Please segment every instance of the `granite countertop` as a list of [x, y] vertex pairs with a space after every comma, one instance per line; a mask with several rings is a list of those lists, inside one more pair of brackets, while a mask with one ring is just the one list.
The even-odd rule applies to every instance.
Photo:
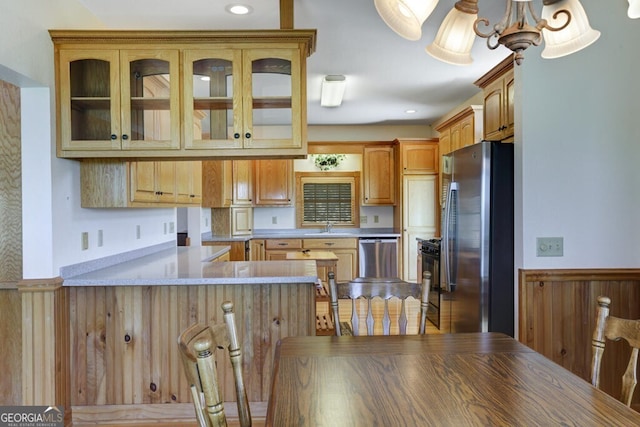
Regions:
[[316, 261], [261, 261], [209, 262], [230, 250], [229, 246], [199, 246], [197, 247], [174, 247], [126, 261], [107, 267], [64, 278], [64, 286], [92, 286], [173, 285], [206, 285], [302, 283], [314, 284], [317, 279]]
[[203, 242], [214, 241], [218, 242], [247, 241], [253, 239], [292, 238], [306, 239], [315, 238], [396, 238], [401, 236], [401, 233], [388, 228], [360, 228], [356, 229], [346, 228], [333, 228], [331, 232], [326, 232], [322, 229], [261, 229], [255, 230], [253, 234], [242, 236], [214, 235], [210, 232], [202, 233], [201, 237]]

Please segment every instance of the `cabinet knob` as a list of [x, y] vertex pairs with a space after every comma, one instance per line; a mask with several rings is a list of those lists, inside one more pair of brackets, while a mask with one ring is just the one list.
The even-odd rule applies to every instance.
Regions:
[[234, 133], [234, 137], [235, 139], [239, 139], [240, 138], [240, 134], [238, 133]]
[[112, 139], [110, 140], [115, 140], [117, 139], [117, 135], [113, 134], [111, 134], [110, 138]]
[[249, 139], [250, 137], [251, 139], [251, 133], [247, 132], [246, 134], [245, 132], [245, 138]]
[[128, 139], [128, 135], [127, 134], [123, 134], [122, 138], [123, 140], [127, 140]]

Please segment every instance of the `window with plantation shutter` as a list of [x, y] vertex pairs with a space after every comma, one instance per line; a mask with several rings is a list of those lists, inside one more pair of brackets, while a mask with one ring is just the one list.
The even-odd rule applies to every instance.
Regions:
[[330, 222], [335, 225], [342, 226], [356, 226], [359, 222], [359, 215], [357, 207], [359, 206], [358, 195], [358, 177], [356, 173], [322, 173], [302, 172], [297, 174], [297, 184], [299, 197], [299, 205], [297, 211], [299, 227], [314, 227], [323, 226]]

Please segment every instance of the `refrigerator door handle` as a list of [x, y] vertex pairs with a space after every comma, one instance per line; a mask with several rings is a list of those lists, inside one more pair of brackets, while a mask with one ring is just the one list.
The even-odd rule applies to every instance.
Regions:
[[444, 265], [443, 267], [444, 272], [445, 290], [449, 292], [455, 291], [455, 276], [452, 281], [451, 257], [450, 246], [452, 236], [450, 236], [451, 226], [450, 228], [453, 202], [453, 194], [458, 191], [458, 183], [451, 181], [448, 187], [444, 213], [444, 226], [442, 244], [442, 249]]

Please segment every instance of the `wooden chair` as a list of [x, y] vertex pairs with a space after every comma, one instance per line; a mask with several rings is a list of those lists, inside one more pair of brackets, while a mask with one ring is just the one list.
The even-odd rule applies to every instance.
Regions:
[[[406, 282], [399, 279], [358, 278], [348, 282], [340, 283], [336, 282], [334, 273], [329, 273], [329, 282], [331, 305], [334, 321], [336, 336], [347, 335], [359, 335], [359, 320], [355, 301], [366, 301], [367, 307], [366, 325], [367, 329], [367, 335], [374, 335], [376, 323], [373, 315], [372, 300], [377, 297], [381, 298], [384, 302], [384, 311], [382, 319], [382, 335], [389, 335], [392, 321], [389, 311], [389, 298], [396, 297], [401, 300], [401, 308], [396, 321], [398, 326], [399, 334], [405, 335], [407, 330], [406, 299], [411, 296], [420, 302], [419, 334], [425, 334], [427, 308], [428, 304], [428, 291], [430, 284], [430, 275], [427, 274], [423, 284]], [[340, 322], [338, 299], [351, 298], [352, 306], [351, 325], [346, 325], [350, 330], [344, 332], [345, 323]]]
[[242, 357], [237, 334], [233, 304], [227, 301], [222, 304], [224, 315], [224, 324], [213, 325], [193, 324], [181, 333], [178, 343], [187, 379], [191, 388], [192, 397], [198, 422], [201, 427], [210, 427], [227, 426], [223, 402], [216, 375], [216, 368], [215, 349], [221, 349], [228, 350], [234, 375], [238, 413], [240, 426], [244, 427], [251, 426], [251, 417], [242, 372]]
[[605, 338], [613, 341], [626, 340], [632, 348], [630, 359], [626, 370], [622, 378], [622, 390], [620, 400], [625, 404], [630, 407], [633, 394], [637, 381], [636, 369], [640, 344], [640, 320], [633, 320], [618, 318], [609, 315], [610, 309], [611, 299], [604, 296], [600, 296], [596, 299], [598, 303], [596, 325], [593, 335], [592, 342], [591, 384], [599, 388], [600, 378], [600, 369], [601, 361], [605, 346]]

